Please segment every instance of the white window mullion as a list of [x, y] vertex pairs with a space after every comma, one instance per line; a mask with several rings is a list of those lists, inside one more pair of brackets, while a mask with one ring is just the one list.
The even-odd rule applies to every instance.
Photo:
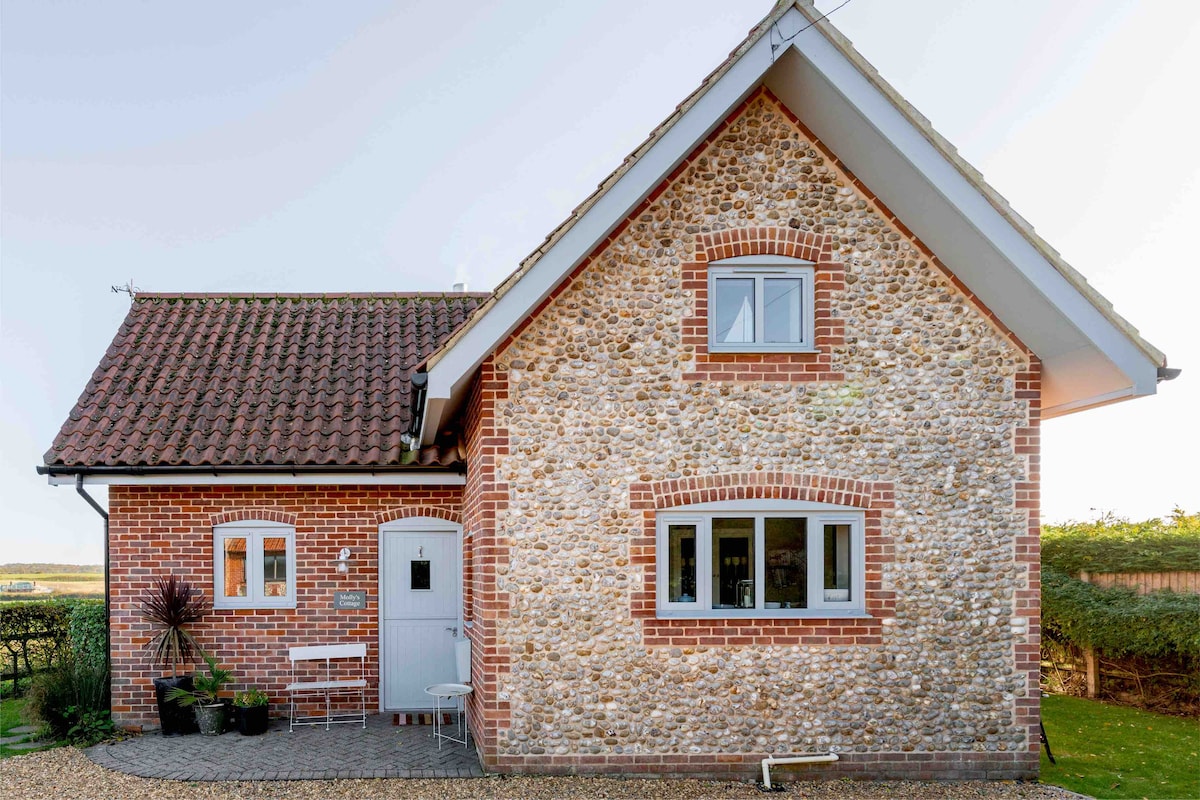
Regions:
[[755, 556], [754, 573], [754, 608], [760, 610], [764, 609], [766, 584], [765, 516], [760, 514], [755, 516], [754, 550]]
[[754, 334], [754, 345], [762, 345], [765, 340], [765, 311], [764, 278], [760, 275], [754, 276], [754, 319], [755, 323]]
[[258, 531], [250, 531], [246, 533], [247, 539], [246, 575], [247, 585], [247, 600], [253, 605], [258, 605], [262, 600], [260, 587], [263, 580], [262, 546], [262, 540]]
[[824, 522], [819, 518], [810, 518], [807, 528], [808, 551], [807, 604], [809, 609], [818, 609], [824, 607], [823, 575], [824, 553]]

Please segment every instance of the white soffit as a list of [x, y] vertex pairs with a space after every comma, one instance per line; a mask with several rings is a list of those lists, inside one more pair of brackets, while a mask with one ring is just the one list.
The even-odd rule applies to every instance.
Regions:
[[[1158, 366], [1056, 269], [925, 136], [833, 43], [815, 29], [800, 34], [765, 77], [765, 85], [921, 239], [955, 275], [1043, 360], [1043, 413], [1051, 416], [1128, 397], [1155, 393]], [[796, 11], [780, 21], [783, 36], [806, 24]]]
[[558, 285], [761, 81], [831, 150], [1043, 361], [1043, 415], [1051, 416], [1155, 391], [1158, 366], [1074, 287], [989, 200], [859, 68], [817, 28], [802, 32], [772, 56], [771, 39], [787, 38], [810, 22], [792, 7], [777, 22], [780, 35], [764, 35], [740, 56], [566, 231], [431, 367], [421, 442], [430, 443], [441, 425], [443, 413], [459, 404], [476, 368]]

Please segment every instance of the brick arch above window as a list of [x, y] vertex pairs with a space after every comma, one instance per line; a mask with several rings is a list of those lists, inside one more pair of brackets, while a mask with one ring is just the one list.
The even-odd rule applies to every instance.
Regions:
[[[641, 621], [644, 645], [651, 646], [690, 646], [706, 644], [751, 645], [877, 645], [882, 642], [882, 620], [895, 614], [895, 593], [884, 588], [882, 578], [883, 565], [895, 560], [895, 545], [884, 532], [883, 519], [895, 505], [893, 482], [855, 480], [826, 475], [775, 471], [754, 471], [662, 480], [630, 484], [630, 508], [643, 514], [642, 532], [631, 537], [631, 560], [642, 569], [641, 586], [631, 592], [631, 615]], [[657, 617], [657, 564], [656, 521], [658, 512], [689, 505], [749, 500], [788, 500], [839, 505], [862, 509], [865, 556], [865, 618], [822, 618], [757, 620], [753, 626], [731, 619], [674, 619]]]
[[831, 238], [826, 235], [784, 227], [757, 226], [753, 227], [735, 228], [700, 234], [697, 243], [697, 260], [715, 261], [728, 258], [762, 255], [774, 255], [795, 258], [818, 263], [831, 264]]
[[268, 508], [246, 508], [225, 511], [212, 516], [210, 524], [214, 527], [220, 525], [237, 522], [245, 522], [264, 521], [273, 522], [296, 526], [297, 522], [297, 514]]
[[894, 508], [894, 485], [890, 482], [867, 481], [804, 473], [753, 471], [636, 483], [630, 485], [630, 507], [636, 509], [662, 510], [692, 504], [754, 499], [792, 500], [849, 506], [866, 510], [880, 510]]
[[398, 520], [416, 517], [426, 517], [439, 519], [462, 525], [462, 515], [460, 511], [454, 510], [439, 506], [409, 505], [405, 507], [385, 509], [375, 513], [375, 524], [380, 525]]

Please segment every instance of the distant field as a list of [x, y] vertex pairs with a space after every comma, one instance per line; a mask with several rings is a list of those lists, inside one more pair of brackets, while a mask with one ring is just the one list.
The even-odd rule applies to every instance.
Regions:
[[40, 600], [57, 597], [102, 598], [104, 594], [104, 588], [102, 567], [95, 567], [99, 572], [86, 572], [74, 571], [82, 568], [71, 565], [43, 565], [47, 567], [66, 567], [73, 571], [56, 571], [34, 572], [0, 571], [0, 586], [5, 586], [11, 583], [25, 581], [34, 583], [36, 589], [48, 589], [52, 591], [14, 592], [4, 591], [0, 593], [0, 601]]

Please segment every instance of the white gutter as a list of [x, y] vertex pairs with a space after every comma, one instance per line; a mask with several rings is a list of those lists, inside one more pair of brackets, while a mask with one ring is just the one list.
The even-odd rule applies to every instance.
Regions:
[[103, 474], [83, 475], [49, 475], [49, 485], [75, 485], [81, 476], [83, 485], [164, 485], [168, 486], [187, 485], [375, 485], [426, 485], [459, 486], [465, 485], [465, 475], [455, 472], [439, 472], [355, 473], [242, 474], [193, 472], [158, 475]]
[[779, 758], [769, 757], [762, 759], [763, 788], [768, 791], [773, 788], [770, 780], [769, 769], [771, 765], [814, 763], [830, 763], [839, 761], [839, 755], [832, 753], [816, 754]]

